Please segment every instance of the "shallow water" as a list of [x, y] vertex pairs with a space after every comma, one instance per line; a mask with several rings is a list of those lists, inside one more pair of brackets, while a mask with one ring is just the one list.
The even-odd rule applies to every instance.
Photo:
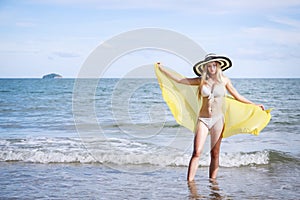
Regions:
[[[0, 163], [1, 175], [0, 193], [2, 198], [35, 199], [133, 199], [201, 199], [233, 199], [298, 199], [299, 179], [299, 167], [294, 163], [285, 163], [289, 165], [275, 165], [232, 168], [221, 168], [218, 180], [214, 182], [210, 182], [207, 178], [208, 167], [200, 167], [195, 181], [191, 183], [186, 182], [185, 178], [187, 169], [178, 167], [166, 167], [151, 172], [135, 173], [124, 172], [96, 164], [45, 164], [23, 163]], [[295, 173], [292, 176], [288, 171], [292, 169]], [[142, 165], [134, 168], [144, 168]], [[145, 169], [136, 169], [139, 171]]]
[[224, 139], [221, 148], [219, 177], [216, 184], [208, 181], [209, 150], [207, 141], [206, 148], [201, 160], [195, 183], [186, 184], [186, 172], [192, 149], [193, 133], [177, 125], [162, 98], [156, 80], [148, 79], [130, 79], [126, 80], [110, 79], [97, 80], [97, 88], [88, 89], [96, 80], [81, 80], [79, 90], [74, 90], [75, 79], [42, 80], [38, 79], [0, 79], [0, 198], [34, 199], [38, 198], [55, 199], [201, 199], [298, 199], [300, 160], [299, 140], [300, 124], [300, 95], [298, 87], [300, 79], [252, 79], [246, 80], [234, 79], [233, 83], [240, 93], [255, 102], [263, 103], [266, 108], [274, 108], [271, 121], [258, 137], [250, 135], [239, 135]]

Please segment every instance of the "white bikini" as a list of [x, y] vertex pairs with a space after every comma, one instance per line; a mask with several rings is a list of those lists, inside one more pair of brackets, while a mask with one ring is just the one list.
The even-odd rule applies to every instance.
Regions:
[[[225, 87], [223, 83], [217, 83], [219, 84], [215, 84], [211, 87], [204, 85], [202, 86], [201, 95], [204, 98], [208, 98], [208, 99], [210, 103], [216, 102], [218, 102], [214, 100], [218, 98], [223, 98], [225, 95]], [[215, 112], [219, 113], [221, 113], [214, 116], [208, 117], [201, 117], [201, 115], [198, 119], [206, 125], [209, 130], [214, 127], [215, 124], [220, 120], [222, 120], [222, 127], [224, 122], [224, 117], [222, 109]], [[209, 106], [209, 111], [212, 111], [212, 109], [217, 109], [217, 107], [214, 108], [210, 107]], [[223, 103], [223, 101], [220, 102]]]

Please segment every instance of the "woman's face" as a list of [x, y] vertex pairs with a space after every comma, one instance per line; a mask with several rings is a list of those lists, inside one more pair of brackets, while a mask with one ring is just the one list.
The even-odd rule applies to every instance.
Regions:
[[217, 70], [217, 63], [215, 62], [209, 62], [211, 63], [207, 63], [206, 66], [209, 74], [216, 74]]

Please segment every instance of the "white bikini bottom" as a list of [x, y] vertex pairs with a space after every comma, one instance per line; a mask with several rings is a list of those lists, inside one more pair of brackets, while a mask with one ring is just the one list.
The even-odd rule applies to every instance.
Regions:
[[209, 118], [199, 117], [198, 120], [204, 123], [209, 130], [220, 120], [224, 121], [224, 117], [222, 114], [220, 115]]

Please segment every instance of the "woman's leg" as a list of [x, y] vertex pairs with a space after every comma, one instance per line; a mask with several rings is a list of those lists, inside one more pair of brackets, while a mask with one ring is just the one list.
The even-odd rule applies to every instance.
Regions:
[[187, 179], [189, 181], [193, 181], [197, 171], [199, 164], [199, 159], [204, 146], [205, 141], [208, 133], [208, 129], [204, 123], [200, 121], [198, 121], [197, 129], [195, 134], [194, 141], [194, 147], [193, 152], [189, 165]]
[[211, 156], [211, 160], [209, 172], [209, 178], [214, 179], [216, 179], [218, 170], [219, 168], [219, 160], [220, 148], [222, 139], [222, 135], [224, 124], [223, 119], [220, 119], [212, 128], [210, 131], [211, 137], [211, 153], [210, 151]]

